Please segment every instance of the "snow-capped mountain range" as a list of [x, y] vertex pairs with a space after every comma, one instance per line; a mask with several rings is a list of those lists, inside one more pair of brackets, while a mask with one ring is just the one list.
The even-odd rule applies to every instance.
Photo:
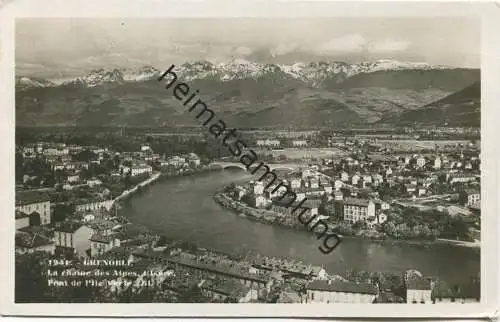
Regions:
[[17, 77], [16, 78], [16, 86], [19, 87], [23, 87], [27, 88], [34, 87], [47, 87], [56, 86], [56, 84], [48, 80], [35, 77], [29, 77], [19, 76]]
[[[297, 80], [307, 83], [312, 86], [318, 86], [326, 79], [340, 77], [344, 79], [358, 74], [375, 72], [379, 71], [408, 70], [453, 69], [453, 67], [430, 65], [426, 63], [402, 62], [391, 60], [382, 60], [352, 64], [341, 62], [323, 62], [297, 63], [289, 65], [281, 64], [267, 64], [252, 62], [242, 59], [233, 59], [226, 62], [217, 64], [206, 61], [197, 61], [176, 66], [174, 70], [186, 81], [190, 81], [198, 79], [206, 79], [222, 81], [251, 78], [256, 79], [267, 76], [276, 78]], [[162, 71], [150, 66], [145, 66], [140, 68], [128, 68], [107, 70], [103, 69], [93, 70], [83, 76], [60, 83], [38, 78], [20, 76], [16, 78], [16, 86], [22, 89], [36, 87], [69, 86], [74, 87], [93, 87], [109, 83], [116, 83], [139, 82], [154, 79], [160, 75]]]

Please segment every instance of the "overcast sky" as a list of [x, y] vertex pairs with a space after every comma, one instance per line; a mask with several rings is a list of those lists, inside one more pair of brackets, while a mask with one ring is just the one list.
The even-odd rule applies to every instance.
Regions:
[[367, 60], [390, 59], [464, 67], [480, 67], [480, 26], [478, 20], [463, 18], [337, 18], [333, 17], [308, 19], [243, 19], [239, 18], [229, 19], [92, 19], [82, 18], [18, 19], [16, 25], [16, 67], [18, 75], [27, 75], [51, 78], [60, 78], [76, 76], [95, 68], [133, 67], [149, 65], [162, 69], [176, 63], [205, 59], [214, 62], [221, 62], [235, 57], [261, 62], [290, 63], [301, 61], [335, 60], [353, 63]]

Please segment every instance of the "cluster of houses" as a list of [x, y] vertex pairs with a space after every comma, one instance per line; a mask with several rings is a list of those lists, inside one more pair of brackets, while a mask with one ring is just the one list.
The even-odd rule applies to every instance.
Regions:
[[[268, 139], [264, 140], [256, 140], [256, 143], [255, 143], [257, 147], [278, 148], [282, 147], [284, 145], [280, 140], [274, 139]], [[310, 143], [306, 140], [298, 139], [295, 140], [291, 140], [290, 142], [287, 142], [287, 146], [294, 148], [308, 147]]]
[[[399, 302], [393, 296], [389, 296], [390, 292], [384, 285], [379, 282], [375, 285], [370, 283], [356, 283], [340, 279], [328, 279], [326, 280], [315, 280], [309, 283], [306, 287], [306, 293], [303, 300], [306, 303], [321, 303], [325, 304], [334, 303], [382, 303]], [[480, 283], [478, 279], [474, 279], [452, 287], [444, 281], [437, 280], [419, 275], [409, 275], [406, 272], [402, 278], [406, 292], [405, 297], [407, 304], [449, 304], [454, 303], [458, 304], [473, 303], [478, 303], [480, 300]]]
[[[424, 200], [447, 194], [435, 188], [443, 185], [454, 195], [458, 195], [453, 188], [459, 184], [462, 194], [466, 194], [464, 203], [459, 205], [448, 205], [455, 213], [461, 206], [464, 214], [469, 213], [469, 208], [479, 208], [480, 200], [480, 187], [479, 155], [471, 153], [464, 155], [463, 153], [455, 157], [443, 154], [438, 155], [370, 156], [361, 158], [349, 157], [343, 158], [336, 166], [332, 160], [323, 160], [323, 165], [310, 165], [289, 173], [272, 182], [265, 181], [252, 181], [245, 185], [235, 186], [233, 198], [244, 201], [255, 208], [264, 208], [282, 215], [291, 215], [298, 204], [307, 209], [312, 216], [317, 215], [321, 205], [338, 202], [341, 206], [337, 210], [343, 217], [344, 221], [353, 224], [361, 221], [371, 228], [386, 222], [393, 203], [402, 204], [399, 200]], [[391, 198], [383, 198], [379, 193], [381, 188], [394, 190]], [[291, 191], [294, 195], [294, 200], [291, 205], [289, 198], [281, 198], [287, 193], [289, 197]], [[320, 214], [319, 219], [328, 219], [328, 214]], [[443, 206], [438, 204], [436, 209], [442, 210]]]
[[[33, 196], [24, 196], [16, 206], [16, 252], [20, 254], [42, 251], [74, 258], [89, 259], [122, 260], [128, 264], [127, 271], [129, 275], [112, 276], [112, 282], [108, 281], [106, 285], [108, 293], [116, 295], [126, 291], [130, 287], [133, 293], [142, 292], [153, 284], [155, 290], [178, 296], [193, 286], [197, 286], [204, 296], [215, 301], [225, 301], [245, 303], [252, 302], [264, 302], [275, 286], [279, 286], [284, 290], [277, 301], [300, 303], [371, 303], [383, 301], [381, 297], [385, 291], [382, 285], [359, 283], [328, 275], [324, 268], [295, 262], [289, 260], [261, 257], [248, 261], [237, 261], [212, 255], [196, 255], [184, 252], [176, 247], [156, 246], [159, 238], [131, 225], [119, 222], [104, 206], [99, 209], [77, 209], [80, 220], [67, 220], [50, 226], [50, 201], [39, 195], [38, 199]], [[406, 281], [406, 303], [464, 303], [477, 301], [477, 288], [464, 285], [457, 289], [446, 288], [445, 284], [425, 279], [418, 281]], [[304, 291], [292, 291], [286, 286], [298, 280], [304, 281]], [[366, 216], [377, 207], [362, 204], [366, 211], [359, 211], [359, 216]], [[23, 217], [26, 212], [39, 215], [39, 223], [30, 222], [33, 216]], [[85, 268], [74, 267], [75, 271]]]
[[[256, 208], [266, 208], [277, 214], [284, 215], [293, 216], [294, 209], [299, 206], [308, 210], [308, 216], [317, 216], [320, 206], [326, 202], [338, 201], [343, 205], [342, 210], [344, 220], [351, 223], [359, 222], [360, 221], [365, 222], [370, 226], [384, 223], [387, 219], [387, 215], [383, 212], [390, 209], [390, 204], [377, 198], [363, 199], [352, 197], [345, 197], [341, 189], [350, 186], [339, 179], [335, 180], [321, 172], [316, 165], [312, 167], [296, 171], [278, 183], [274, 183], [267, 186], [266, 182], [258, 181], [252, 181], [245, 185], [235, 186], [234, 197], [239, 200], [244, 200], [244, 196], [248, 196], [247, 201], [252, 206]], [[291, 195], [292, 192], [295, 199], [291, 205], [289, 198], [280, 198], [285, 194]], [[324, 218], [320, 215], [317, 219], [327, 219], [328, 215]], [[352, 196], [357, 194], [353, 191]]]
[[[63, 143], [45, 143], [41, 142], [36, 144], [23, 146], [20, 149], [24, 158], [28, 159], [38, 157], [43, 157], [50, 166], [52, 171], [60, 171], [59, 176], [64, 174], [63, 188], [67, 190], [74, 189], [75, 186], [87, 185], [92, 186], [100, 185], [102, 182], [102, 178], [82, 178], [81, 174], [83, 170], [88, 170], [92, 164], [99, 165], [106, 159], [117, 159], [119, 166], [113, 171], [105, 175], [112, 177], [122, 177], [126, 175], [137, 176], [153, 174], [153, 165], [159, 168], [166, 167], [171, 167], [175, 169], [196, 168], [200, 166], [200, 159], [194, 152], [184, 156], [172, 156], [165, 158], [159, 154], [154, 152], [149, 145], [143, 145], [139, 151], [131, 152], [114, 152], [105, 148], [90, 146], [67, 145]], [[91, 152], [93, 157], [88, 161], [78, 161], [76, 156], [83, 151]], [[24, 183], [29, 181], [35, 179], [31, 174], [25, 174], [23, 179]]]
[[[90, 249], [90, 237], [96, 232], [83, 223], [93, 219], [96, 213], [109, 212], [113, 206], [114, 200], [80, 200], [75, 206], [74, 215], [81, 217], [81, 220], [56, 223], [56, 228], [48, 228], [51, 223], [51, 204], [49, 196], [42, 191], [24, 191], [16, 192], [15, 224], [16, 230], [16, 253], [30, 253], [41, 250], [54, 254], [57, 247], [68, 248], [73, 250], [69, 253], [83, 255], [85, 250]], [[66, 249], [63, 253], [67, 253]]]
[[[76, 254], [83, 255], [80, 249], [89, 249], [94, 252], [114, 246], [118, 243], [105, 232], [88, 229], [89, 215], [82, 215], [80, 220], [76, 222], [59, 224], [48, 238], [38, 230], [31, 228], [40, 226], [45, 227], [51, 224], [51, 214], [55, 205], [51, 200], [50, 193], [55, 191], [57, 185], [64, 190], [78, 190], [82, 188], [87, 189], [85, 194], [77, 194], [78, 198], [73, 201], [75, 215], [92, 213], [109, 212], [115, 203], [111, 196], [110, 191], [103, 186], [103, 181], [107, 181], [114, 177], [123, 178], [127, 175], [152, 177], [154, 165], [160, 167], [170, 167], [179, 171], [186, 168], [195, 168], [200, 166], [200, 158], [194, 153], [181, 156], [173, 156], [165, 158], [154, 152], [149, 145], [142, 145], [140, 151], [130, 152], [114, 152], [102, 147], [89, 146], [67, 145], [63, 143], [50, 143], [40, 142], [36, 144], [18, 147], [18, 150], [29, 163], [33, 158], [44, 159], [59, 179], [55, 186], [51, 188], [35, 187], [29, 190], [16, 189], [15, 218], [15, 223], [18, 234], [16, 236], [16, 250], [21, 253], [31, 252], [41, 249], [55, 251], [56, 247], [73, 248], [74, 243], [78, 244]], [[105, 159], [117, 164], [109, 173], [101, 174], [96, 177], [84, 178], [82, 171], [87, 170], [93, 164], [100, 164]], [[90, 159], [86, 161], [77, 161], [78, 155], [85, 151], [85, 157]], [[33, 179], [32, 174], [25, 174], [23, 179], [25, 182]], [[85, 245], [76, 243], [81, 240], [85, 241]]]

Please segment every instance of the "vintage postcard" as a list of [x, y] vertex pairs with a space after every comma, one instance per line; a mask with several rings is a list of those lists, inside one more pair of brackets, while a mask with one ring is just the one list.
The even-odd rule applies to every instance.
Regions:
[[500, 8], [493, 3], [319, 2], [221, 2], [13, 1], [3, 6], [1, 24], [2, 132], [1, 200], [4, 207], [2, 254], [2, 315], [305, 317], [491, 317], [497, 308], [498, 163], [497, 138], [499, 45], [495, 34]]

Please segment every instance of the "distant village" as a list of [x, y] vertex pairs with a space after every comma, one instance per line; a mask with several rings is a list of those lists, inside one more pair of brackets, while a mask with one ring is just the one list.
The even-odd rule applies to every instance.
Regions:
[[[400, 220], [403, 213], [412, 211], [425, 212], [434, 211], [447, 216], [459, 218], [468, 225], [467, 234], [453, 236], [453, 239], [470, 236], [467, 240], [479, 239], [480, 191], [479, 153], [454, 153], [444, 154], [436, 155], [415, 155], [396, 156], [374, 155], [360, 158], [346, 157], [336, 163], [331, 160], [323, 160], [323, 164], [315, 164], [282, 175], [279, 182], [252, 181], [245, 185], [235, 186], [225, 193], [234, 199], [257, 209], [267, 209], [279, 215], [292, 217], [293, 205], [289, 206], [290, 198], [283, 199], [287, 187], [297, 196], [293, 202], [309, 209], [311, 216], [318, 215], [318, 219], [331, 219], [331, 223], [347, 223], [364, 227], [375, 232], [382, 224], [388, 223], [391, 231], [407, 228], [393, 225], [405, 225]], [[421, 234], [430, 238], [431, 232], [428, 224]], [[304, 204], [300, 202], [307, 198]], [[266, 175], [265, 180], [271, 177]], [[435, 233], [436, 237], [441, 234]]]
[[[91, 296], [105, 302], [131, 302], [145, 299], [155, 302], [207, 302], [342, 303], [466, 303], [479, 301], [479, 277], [465, 277], [462, 285], [448, 285], [443, 281], [412, 270], [395, 274], [382, 272], [347, 272], [343, 274], [331, 274], [321, 267], [288, 259], [270, 258], [257, 255], [234, 256], [170, 240], [117, 215], [120, 200], [145, 189], [151, 184], [166, 177], [216, 169], [213, 164], [203, 163], [195, 153], [183, 155], [159, 155], [146, 143], [137, 152], [117, 152], [105, 147], [67, 145], [62, 143], [40, 142], [16, 147], [16, 183], [15, 220], [16, 271], [36, 255], [46, 261], [51, 258], [67, 258], [74, 261], [72, 267], [59, 267], [59, 277], [51, 279], [45, 294], [59, 295], [54, 291], [90, 267], [80, 265], [84, 258], [123, 260], [129, 264], [126, 274], [96, 281], [99, 286]], [[480, 155], [478, 149], [472, 146], [438, 152], [397, 154], [382, 148], [373, 148], [361, 142], [331, 140], [330, 146], [343, 151], [344, 156], [336, 159], [322, 158], [313, 162], [302, 163], [294, 170], [280, 175], [280, 180], [297, 195], [296, 203], [308, 198], [304, 205], [312, 215], [329, 223], [329, 229], [345, 236], [357, 236], [361, 238], [426, 241], [478, 245], [480, 238]], [[284, 190], [263, 189], [267, 183], [254, 180], [245, 184], [222, 187], [221, 196], [228, 200], [222, 204], [268, 223], [297, 227], [297, 219], [280, 196]], [[273, 150], [281, 148], [280, 139], [255, 140], [256, 147]], [[292, 149], [306, 149], [311, 143], [306, 139], [292, 139], [289, 145]]]

